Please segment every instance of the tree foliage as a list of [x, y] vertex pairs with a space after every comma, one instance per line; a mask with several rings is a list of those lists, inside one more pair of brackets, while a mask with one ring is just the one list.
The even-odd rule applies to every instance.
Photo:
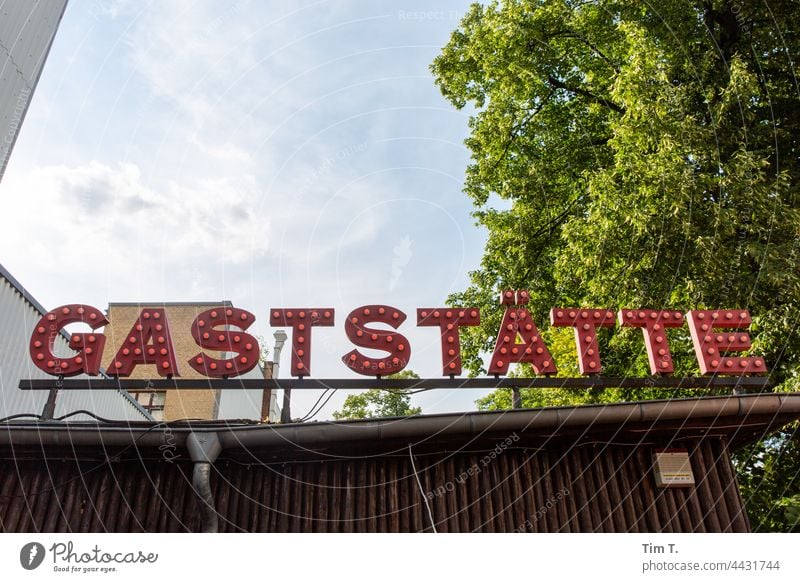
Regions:
[[[409, 390], [386, 388], [384, 389], [371, 389], [361, 393], [348, 395], [341, 410], [333, 411], [333, 417], [338, 420], [409, 416], [421, 414], [421, 407], [410, 407], [411, 394]], [[419, 379], [418, 375], [410, 370], [405, 370], [398, 373], [387, 376], [387, 380], [394, 379]]]
[[[476, 305], [482, 308], [482, 326], [462, 330], [464, 363], [473, 375], [485, 371], [484, 356], [491, 351], [502, 313], [496, 299], [499, 288], [527, 288], [531, 294], [530, 308], [563, 375], [576, 374], [575, 346], [564, 332], [544, 326], [551, 306], [702, 308], [748, 308], [753, 316], [753, 352], [765, 356], [776, 388], [789, 391], [799, 387], [800, 335], [797, 328], [800, 299], [800, 148], [800, 99], [793, 61], [800, 52], [800, 12], [792, 1], [664, 0], [656, 4], [634, 0], [507, 0], [471, 7], [432, 66], [440, 91], [455, 107], [471, 110], [465, 191], [474, 202], [476, 222], [489, 232], [484, 256], [467, 289], [449, 296], [452, 305]], [[598, 333], [605, 372], [610, 375], [644, 375], [650, 373], [640, 331], [616, 328]], [[665, 395], [656, 391], [610, 391], [565, 395], [554, 391], [523, 394], [526, 405], [630, 399]], [[677, 374], [696, 374], [697, 366], [686, 329], [669, 331]], [[781, 469], [790, 477], [766, 495], [788, 499], [800, 488], [798, 455], [782, 454]], [[762, 453], [774, 459], [776, 450], [798, 451], [797, 432], [785, 431]], [[759, 474], [758, 454], [737, 460], [743, 485]], [[478, 402], [481, 408], [510, 407], [510, 394], [499, 390]], [[791, 529], [792, 522], [768, 519], [753, 524], [754, 528]]]
[[800, 532], [800, 490], [797, 471], [800, 467], [800, 449], [797, 445], [798, 427], [796, 423], [793, 430], [787, 430], [748, 447], [734, 456], [734, 464], [737, 470], [737, 477], [753, 530], [758, 531], [773, 531]]

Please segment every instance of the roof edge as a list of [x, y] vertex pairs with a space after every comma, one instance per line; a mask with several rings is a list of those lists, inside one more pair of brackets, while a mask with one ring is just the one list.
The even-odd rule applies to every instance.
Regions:
[[[362, 421], [330, 421], [300, 424], [274, 425], [268, 424], [240, 425], [187, 423], [175, 424], [121, 423], [115, 426], [80, 423], [18, 423], [0, 424], [0, 445], [21, 446], [134, 446], [138, 449], [157, 448], [163, 445], [167, 434], [178, 447], [185, 447], [186, 437], [193, 432], [213, 432], [217, 434], [224, 449], [240, 449], [330, 446], [407, 439], [426, 441], [432, 438], [474, 436], [523, 431], [574, 429], [578, 427], [611, 427], [640, 423], [655, 428], [657, 424], [691, 420], [711, 426], [726, 419], [723, 429], [740, 429], [768, 433], [789, 422], [800, 419], [800, 393], [771, 393], [766, 394], [645, 401], [615, 404], [486, 412], [455, 413]], [[680, 429], [695, 430], [697, 426], [684, 426]]]
[[147, 301], [125, 302], [109, 302], [107, 307], [190, 307], [194, 306], [203, 307], [220, 307], [218, 306], [233, 307], [232, 300], [222, 300], [220, 301]]

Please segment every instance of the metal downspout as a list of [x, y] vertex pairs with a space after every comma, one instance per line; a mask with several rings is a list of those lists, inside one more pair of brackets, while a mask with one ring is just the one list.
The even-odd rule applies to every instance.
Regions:
[[[288, 336], [282, 329], [278, 329], [273, 335], [275, 342], [273, 353], [273, 372], [272, 377], [275, 379], [279, 378], [280, 357], [282, 349]], [[291, 422], [290, 402], [291, 400], [291, 390], [287, 388], [283, 388], [283, 405], [282, 405], [280, 422], [286, 424]]]
[[210, 483], [211, 466], [218, 456], [222, 449], [218, 435], [214, 432], [191, 432], [187, 437], [186, 444], [190, 457], [194, 464], [192, 483], [197, 498], [201, 516], [201, 533], [218, 533], [218, 515], [215, 508], [213, 494]]

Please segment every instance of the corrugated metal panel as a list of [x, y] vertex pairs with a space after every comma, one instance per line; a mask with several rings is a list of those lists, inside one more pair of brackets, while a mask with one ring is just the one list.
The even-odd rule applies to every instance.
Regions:
[[66, 5], [67, 0], [0, 0], [0, 180], [3, 174], [23, 120]]
[[[113, 391], [65, 391], [58, 394], [54, 416], [58, 418], [80, 410], [87, 410], [100, 417], [112, 420], [127, 420], [134, 421], [151, 420], [148, 416], [134, 406], [133, 402], [119, 392]], [[69, 416], [69, 421], [94, 420], [92, 416], [81, 414]]]
[[[433, 530], [424, 499], [428, 500], [438, 532], [748, 532], [749, 528], [723, 439], [708, 438], [684, 442], [690, 451], [696, 486], [684, 489], [657, 489], [652, 470], [653, 445], [590, 444], [554, 447], [544, 450], [508, 448], [485, 464], [486, 452], [422, 453], [415, 456], [416, 476], [408, 455], [394, 453], [354, 459], [290, 461], [267, 464], [221, 460], [215, 463], [212, 484], [221, 532], [417, 532]], [[198, 510], [191, 484], [191, 463], [138, 458], [110, 463], [96, 450], [96, 460], [74, 461], [69, 452], [47, 451], [51, 459], [29, 458], [5, 450], [1, 454], [14, 462], [0, 462], [0, 530], [8, 532], [177, 532], [198, 530]]]
[[[41, 414], [48, 396], [47, 392], [18, 390], [20, 378], [43, 379], [52, 378], [34, 366], [28, 356], [28, 344], [31, 332], [43, 314], [24, 295], [28, 295], [13, 278], [5, 276], [5, 271], [0, 268], [0, 418], [18, 414]], [[101, 417], [118, 420], [145, 420], [149, 418], [133, 404], [129, 397], [119, 392], [66, 391], [59, 394], [56, 403], [56, 418], [77, 410], [87, 410]], [[59, 335], [54, 350], [62, 356], [70, 353], [66, 339]], [[77, 415], [70, 420], [90, 420], [88, 415]]]
[[47, 392], [26, 392], [18, 389], [18, 383], [21, 378], [47, 378], [49, 377], [33, 365], [28, 356], [28, 342], [32, 329], [41, 316], [32, 306], [25, 301], [9, 281], [0, 276], [0, 395], [0, 418], [21, 413], [41, 413], [47, 398]]

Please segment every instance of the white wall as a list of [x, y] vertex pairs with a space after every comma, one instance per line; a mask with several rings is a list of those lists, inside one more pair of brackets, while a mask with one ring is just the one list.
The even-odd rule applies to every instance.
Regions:
[[68, 0], [0, 0], [0, 181], [23, 120]]
[[[260, 420], [263, 390], [221, 390], [219, 406], [217, 418], [229, 420], [239, 419]], [[263, 370], [258, 366], [239, 378], [246, 379], [263, 379]], [[276, 422], [279, 418], [279, 411], [277, 418], [273, 418], [272, 405], [269, 419]], [[272, 400], [276, 402], [276, 394], [273, 390]]]

